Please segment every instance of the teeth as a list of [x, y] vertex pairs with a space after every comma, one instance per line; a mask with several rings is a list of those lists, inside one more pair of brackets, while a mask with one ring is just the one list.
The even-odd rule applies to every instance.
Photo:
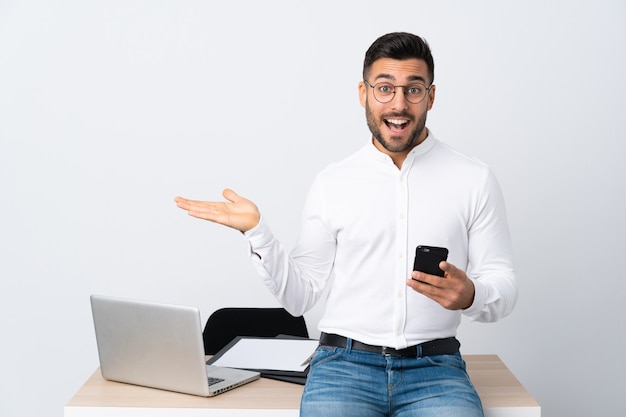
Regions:
[[388, 122], [397, 125], [402, 125], [407, 123], [407, 121], [406, 120], [394, 119], [388, 119]]

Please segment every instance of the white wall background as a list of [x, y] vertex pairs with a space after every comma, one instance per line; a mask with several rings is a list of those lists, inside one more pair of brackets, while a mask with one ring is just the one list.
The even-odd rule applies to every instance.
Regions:
[[[355, 151], [369, 137], [357, 93], [364, 51], [377, 36], [402, 29], [421, 34], [430, 42], [436, 61], [437, 99], [428, 124], [437, 137], [489, 163], [498, 175], [507, 200], [522, 294], [515, 314], [496, 324], [463, 324], [460, 331], [464, 353], [497, 353], [541, 404], [544, 417], [621, 416], [626, 408], [625, 313], [626, 277], [623, 271], [625, 223], [626, 2], [618, 1], [408, 1], [310, 2], [266, 1], [0, 0], [0, 327], [0, 416], [62, 416], [63, 406], [98, 365], [88, 295], [98, 293], [198, 305], [206, 318], [216, 308], [228, 305], [276, 306], [246, 258], [246, 245], [239, 233], [185, 216], [172, 202], [175, 195], [216, 200], [225, 185], [256, 201], [285, 246], [293, 245], [304, 196], [314, 174], [328, 163]], [[313, 334], [321, 310], [306, 314]]]

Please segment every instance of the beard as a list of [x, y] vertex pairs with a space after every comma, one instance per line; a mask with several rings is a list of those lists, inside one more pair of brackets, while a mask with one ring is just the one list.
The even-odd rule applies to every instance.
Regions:
[[409, 132], [407, 139], [403, 141], [403, 136], [390, 135], [390, 138], [385, 138], [379, 128], [380, 125], [385, 123], [383, 119], [390, 119], [396, 117], [408, 118], [410, 121], [414, 121], [414, 117], [407, 113], [390, 113], [382, 115], [377, 121], [367, 102], [366, 103], [366, 117], [368, 126], [374, 138], [388, 151], [394, 153], [406, 152], [416, 146], [420, 143], [420, 138], [425, 129], [427, 114], [426, 110], [421, 114], [415, 127], [412, 132]]

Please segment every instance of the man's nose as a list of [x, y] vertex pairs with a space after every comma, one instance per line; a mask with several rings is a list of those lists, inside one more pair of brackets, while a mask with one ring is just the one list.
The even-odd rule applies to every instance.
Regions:
[[405, 91], [405, 87], [399, 86], [394, 88], [394, 95], [392, 99], [392, 104], [395, 109], [406, 109], [408, 106], [408, 101], [406, 98]]

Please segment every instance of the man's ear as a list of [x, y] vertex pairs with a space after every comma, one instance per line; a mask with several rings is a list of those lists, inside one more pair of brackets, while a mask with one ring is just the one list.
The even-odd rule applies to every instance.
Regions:
[[432, 85], [428, 93], [428, 105], [427, 109], [429, 112], [432, 108], [434, 103], [435, 98], [435, 94], [436, 86], [434, 85]]
[[367, 96], [367, 86], [362, 80], [358, 85], [359, 95], [359, 99], [362, 107], [366, 108]]

